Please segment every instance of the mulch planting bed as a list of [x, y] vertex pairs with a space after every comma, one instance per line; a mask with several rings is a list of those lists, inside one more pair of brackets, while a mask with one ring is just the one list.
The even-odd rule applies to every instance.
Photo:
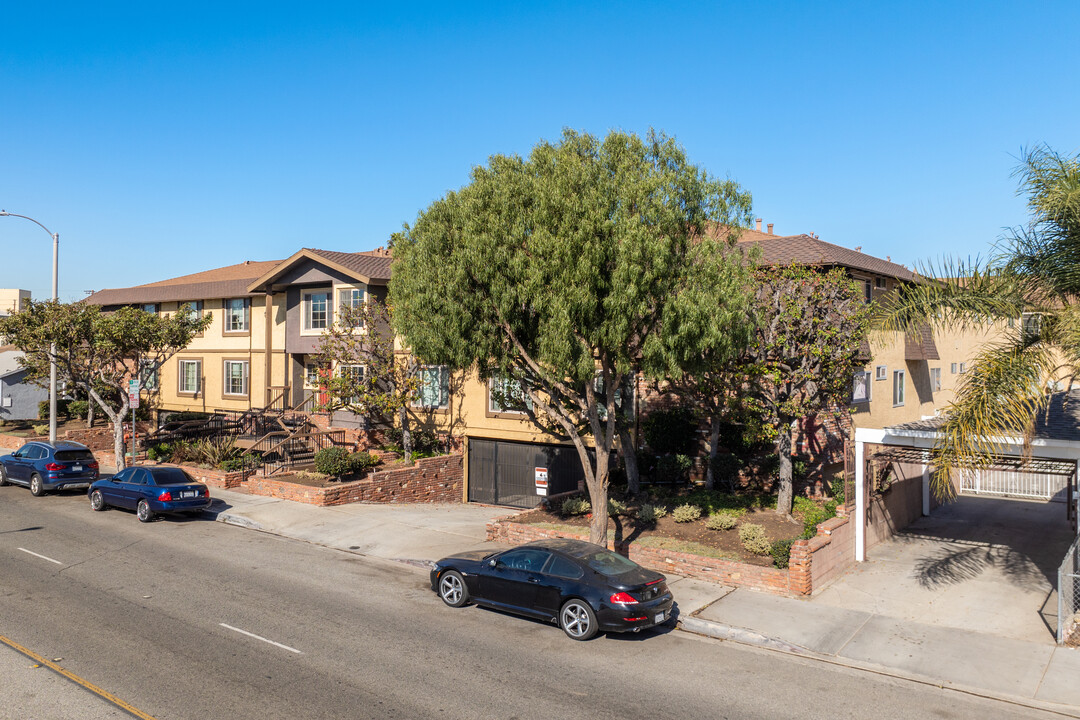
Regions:
[[[677, 523], [670, 514], [651, 524], [641, 523], [632, 517], [622, 516], [609, 520], [609, 534], [613, 533], [616, 541], [631, 541], [647, 538], [688, 544], [687, 552], [693, 552], [690, 543], [712, 549], [715, 556], [761, 566], [773, 566], [772, 556], [766, 555], [755, 555], [744, 549], [739, 538], [738, 527], [730, 530], [711, 530], [705, 526], [705, 516], [693, 522]], [[749, 509], [740, 518], [739, 523], [754, 523], [763, 526], [771, 541], [797, 538], [803, 533], [804, 525], [799, 519], [786, 519], [771, 509]], [[535, 524], [567, 527], [573, 531], [588, 534], [591, 518], [587, 516], [564, 516], [557, 510], [548, 510], [539, 508], [514, 516], [513, 520], [525, 524]], [[636, 511], [636, 506], [630, 506], [631, 511]], [[675, 545], [669, 549], [678, 549]]]

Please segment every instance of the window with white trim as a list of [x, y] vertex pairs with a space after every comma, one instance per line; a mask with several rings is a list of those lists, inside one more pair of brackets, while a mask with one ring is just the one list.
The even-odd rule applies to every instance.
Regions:
[[957, 374], [958, 372], [958, 363], [954, 362], [950, 364], [950, 373], [953, 374]]
[[864, 370], [855, 371], [853, 383], [852, 403], [865, 403], [870, 402], [871, 396], [871, 392], [870, 373]]
[[248, 361], [242, 361], [224, 360], [224, 385], [223, 392], [225, 395], [246, 396], [248, 393]]
[[523, 414], [532, 407], [532, 402], [522, 388], [520, 383], [512, 378], [499, 375], [495, 375], [489, 380], [488, 409], [491, 413]]
[[248, 324], [247, 301], [245, 298], [232, 298], [223, 300], [224, 332], [228, 333], [237, 332], [247, 332], [249, 328]]
[[421, 366], [417, 372], [419, 383], [417, 398], [412, 405], [428, 409], [440, 409], [449, 407], [449, 370], [447, 366]]
[[140, 360], [139, 365], [139, 376], [140, 386], [151, 392], [158, 390], [158, 368], [151, 360]]
[[179, 379], [178, 388], [178, 392], [194, 394], [199, 392], [201, 381], [201, 360], [180, 359], [178, 363], [178, 373]]
[[303, 330], [316, 332], [324, 330], [328, 327], [330, 316], [330, 292], [325, 290], [303, 293], [302, 299], [303, 319]]
[[[351, 364], [347, 365], [338, 365], [337, 372], [340, 377], [347, 379], [351, 387], [359, 389], [364, 381], [366, 371], [366, 367], [362, 365]], [[346, 405], [355, 405], [358, 399], [354, 396], [343, 398], [342, 402]]]
[[887, 365], [879, 365], [875, 367], [875, 380], [882, 381], [887, 379]]
[[196, 300], [181, 303], [181, 312], [184, 312], [186, 307], [186, 316], [193, 321], [197, 321], [201, 319], [203, 315], [203, 300]]
[[942, 386], [941, 379], [941, 368], [930, 368], [929, 372], [931, 389], [933, 391], [940, 391]]
[[893, 406], [904, 406], [905, 382], [905, 370], [898, 370], [893, 372]]

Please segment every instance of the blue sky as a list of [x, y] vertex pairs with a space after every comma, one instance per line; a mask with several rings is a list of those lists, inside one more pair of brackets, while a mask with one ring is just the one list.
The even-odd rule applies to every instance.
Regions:
[[[505, 3], [293, 3], [257, 2], [113, 3], [10, 3], [5, 9], [0, 45], [0, 208], [33, 217], [61, 236], [60, 295], [75, 300], [86, 290], [141, 284], [243, 261], [285, 258], [303, 246], [353, 252], [378, 247], [431, 202], [467, 182], [469, 169], [496, 153], [526, 154], [539, 139], [557, 139], [564, 126], [601, 135], [614, 128], [643, 133], [653, 126], [677, 138], [693, 162], [752, 191], [756, 214], [784, 235], [812, 231], [825, 240], [907, 264], [948, 255], [984, 255], [1004, 227], [1022, 224], [1027, 214], [1012, 174], [1022, 148], [1044, 143], [1068, 155], [1080, 152], [1079, 44], [1080, 2], [880, 3], [735, 2]], [[50, 296], [49, 236], [27, 221], [0, 217], [0, 287], [29, 288], [37, 299]]]

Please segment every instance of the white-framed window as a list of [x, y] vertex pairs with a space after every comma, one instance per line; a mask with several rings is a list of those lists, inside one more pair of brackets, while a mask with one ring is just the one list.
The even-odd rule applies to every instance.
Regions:
[[449, 369], [445, 366], [423, 366], [418, 369], [417, 374], [419, 381], [418, 396], [413, 406], [429, 409], [440, 409], [449, 407]]
[[152, 392], [157, 390], [158, 386], [158, 368], [149, 360], [140, 360], [138, 374], [141, 387]]
[[950, 373], [953, 374], [957, 374], [958, 372], [958, 363], [954, 362], [950, 364]]
[[182, 313], [186, 309], [186, 316], [193, 321], [197, 321], [201, 319], [203, 315], [203, 300], [194, 300], [181, 303], [180, 309]]
[[331, 313], [330, 302], [331, 293], [326, 290], [305, 292], [302, 296], [303, 330], [311, 332], [320, 332], [328, 327]]
[[488, 407], [489, 412], [500, 414], [524, 414], [527, 408], [532, 408], [532, 401], [524, 392], [519, 382], [512, 378], [496, 375], [489, 380]]
[[[338, 365], [337, 370], [338, 375], [343, 378], [347, 378], [353, 386], [358, 387], [363, 383], [367, 369], [364, 365], [350, 364], [344, 365]], [[349, 405], [356, 404], [358, 398], [354, 397], [343, 398], [344, 404]]]
[[941, 368], [930, 368], [929, 372], [931, 389], [933, 391], [940, 391], [942, 386], [941, 377]]
[[[339, 310], [347, 308], [354, 311], [359, 311], [366, 304], [367, 296], [365, 288], [345, 287], [340, 287], [337, 291], [338, 302], [337, 306]], [[356, 323], [355, 328], [363, 327], [365, 320], [361, 317], [357, 317], [354, 313], [353, 318]]]
[[962, 374], [966, 372], [966, 363], [962, 362], [960, 363], [959, 364], [959, 373]]
[[224, 332], [228, 333], [239, 332], [247, 332], [249, 328], [248, 319], [248, 304], [246, 298], [232, 298], [223, 300]]
[[893, 372], [893, 406], [904, 406], [905, 382], [905, 376], [906, 374], [904, 370], [898, 370]]
[[305, 362], [304, 373], [304, 381], [305, 387], [312, 388], [318, 387], [320, 383], [320, 371], [324, 366], [317, 362], [311, 361]]
[[852, 403], [866, 403], [871, 401], [871, 392], [870, 373], [864, 370], [855, 371], [853, 383]]
[[226, 395], [246, 396], [248, 393], [248, 377], [249, 365], [248, 361], [234, 360], [224, 360], [224, 382], [223, 393]]
[[178, 388], [178, 392], [188, 394], [194, 394], [199, 392], [201, 384], [201, 360], [189, 359], [182, 359], [178, 361], [178, 373], [179, 379]]
[[883, 365], [879, 365], [875, 367], [875, 381], [882, 381], [887, 379], [887, 366]]

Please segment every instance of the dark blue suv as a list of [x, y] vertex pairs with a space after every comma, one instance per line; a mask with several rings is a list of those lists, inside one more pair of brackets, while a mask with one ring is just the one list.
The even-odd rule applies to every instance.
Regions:
[[52, 443], [41, 441], [29, 441], [12, 454], [0, 457], [0, 485], [15, 484], [29, 487], [33, 496], [40, 496], [51, 490], [88, 488], [99, 476], [99, 465], [92, 453], [84, 444], [68, 441], [59, 441]]

